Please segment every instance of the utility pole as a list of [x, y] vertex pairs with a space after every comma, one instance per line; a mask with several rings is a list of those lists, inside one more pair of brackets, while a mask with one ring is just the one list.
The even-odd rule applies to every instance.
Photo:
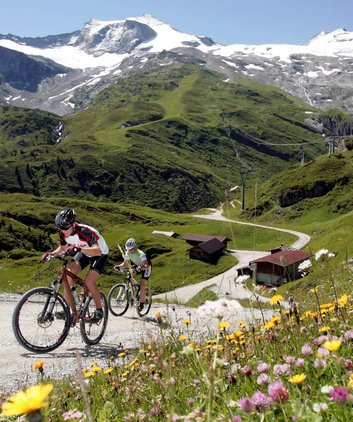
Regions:
[[244, 210], [245, 208], [245, 191], [247, 178], [249, 173], [253, 171], [252, 170], [251, 168], [247, 168], [243, 167], [240, 169], [241, 187], [241, 210]]

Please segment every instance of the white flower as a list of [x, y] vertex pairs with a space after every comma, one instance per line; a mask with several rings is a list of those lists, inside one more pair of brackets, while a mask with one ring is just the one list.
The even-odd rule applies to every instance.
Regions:
[[313, 411], [316, 413], [320, 413], [320, 412], [328, 410], [328, 405], [326, 403], [322, 402], [320, 403], [314, 403], [313, 406]]
[[308, 274], [308, 271], [307, 271], [312, 265], [311, 261], [308, 259], [306, 260], [305, 260], [301, 263], [298, 266], [298, 271], [304, 276]]
[[216, 301], [207, 301], [197, 309], [197, 313], [201, 316], [214, 317], [219, 319], [232, 316], [241, 309], [241, 305], [235, 300], [220, 299]]
[[238, 284], [243, 284], [246, 280], [250, 278], [250, 276], [248, 275], [240, 275], [242, 276], [238, 276], [235, 280], [235, 283]]
[[334, 389], [332, 388], [334, 387], [327, 385], [321, 387], [321, 392], [324, 394], [330, 394], [330, 392]]

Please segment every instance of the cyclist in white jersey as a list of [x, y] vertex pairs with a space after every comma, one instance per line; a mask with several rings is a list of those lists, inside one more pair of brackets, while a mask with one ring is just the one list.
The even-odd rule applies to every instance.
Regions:
[[132, 264], [137, 272], [141, 272], [140, 289], [140, 309], [143, 309], [146, 296], [147, 283], [150, 277], [152, 269], [152, 264], [145, 254], [142, 250], [138, 249], [135, 239], [131, 238], [126, 241], [125, 246], [126, 252], [124, 256], [124, 261], [120, 264], [115, 266], [114, 269], [118, 270], [122, 270], [125, 268], [129, 268]]
[[[58, 213], [55, 219], [55, 224], [59, 231], [60, 241], [60, 245], [53, 252], [42, 254], [42, 261], [48, 260], [52, 256], [56, 256], [63, 253], [67, 253], [73, 257], [72, 261], [69, 265], [69, 270], [76, 274], [90, 264], [89, 270], [85, 278], [85, 282], [91, 294], [96, 305], [96, 310], [91, 319], [92, 322], [97, 322], [103, 318], [103, 313], [100, 293], [98, 288], [96, 282], [100, 275], [108, 258], [109, 249], [104, 239], [101, 235], [95, 228], [82, 224], [76, 223], [76, 215], [74, 209], [64, 209]], [[72, 310], [77, 310], [72, 299], [72, 295], [67, 292], [65, 287], [64, 295]], [[68, 278], [70, 288], [74, 288], [74, 283], [72, 279]], [[78, 319], [78, 313], [74, 311], [74, 318]]]

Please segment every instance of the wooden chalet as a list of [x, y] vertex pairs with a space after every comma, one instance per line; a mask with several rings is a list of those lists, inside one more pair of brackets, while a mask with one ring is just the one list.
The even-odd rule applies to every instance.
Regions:
[[190, 259], [196, 259], [211, 263], [216, 264], [219, 258], [222, 254], [224, 250], [227, 246], [227, 243], [230, 239], [224, 236], [214, 236], [195, 234], [186, 234], [182, 236], [182, 239], [192, 246], [189, 250], [189, 255]]
[[249, 264], [253, 274], [253, 278], [256, 283], [271, 286], [279, 286], [286, 282], [300, 278], [300, 274], [298, 270], [299, 264], [311, 257], [311, 253], [292, 249], [288, 250], [284, 249], [250, 262]]

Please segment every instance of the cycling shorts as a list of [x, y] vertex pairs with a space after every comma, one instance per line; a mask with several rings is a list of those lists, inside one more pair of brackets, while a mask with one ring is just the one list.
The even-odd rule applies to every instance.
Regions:
[[152, 270], [152, 266], [151, 266], [145, 270], [144, 269], [141, 273], [141, 278], [147, 280], [148, 280], [151, 274]]
[[88, 257], [88, 256], [82, 253], [79, 253], [75, 256], [74, 261], [75, 261], [80, 265], [81, 269], [81, 270], [85, 268], [89, 265], [90, 265], [90, 270], [96, 271], [97, 273], [101, 274], [106, 263], [108, 259], [108, 255], [106, 254], [99, 256]]

